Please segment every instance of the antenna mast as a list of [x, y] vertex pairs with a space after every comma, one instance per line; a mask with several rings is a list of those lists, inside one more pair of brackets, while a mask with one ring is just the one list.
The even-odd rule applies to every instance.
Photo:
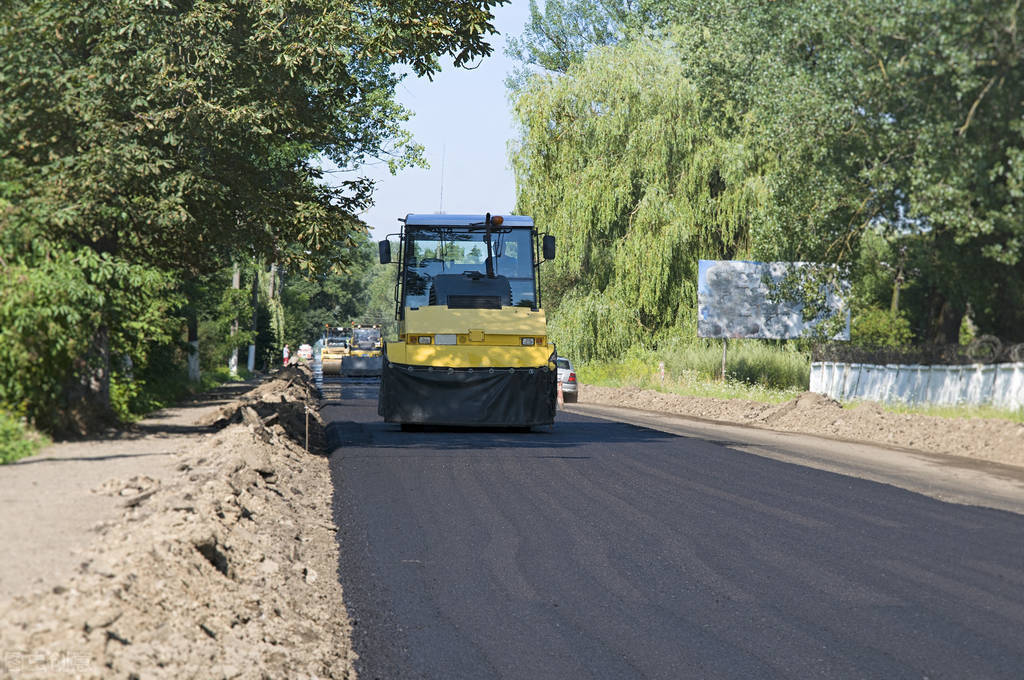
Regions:
[[442, 147], [442, 157], [441, 176], [440, 189], [439, 214], [444, 214], [443, 203], [444, 175], [445, 169], [445, 165], [446, 147], [444, 144]]

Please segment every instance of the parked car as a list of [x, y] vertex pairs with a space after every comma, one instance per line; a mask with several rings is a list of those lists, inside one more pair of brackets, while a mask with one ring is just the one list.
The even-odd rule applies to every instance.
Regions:
[[579, 385], [574, 368], [570, 360], [564, 357], [557, 357], [556, 361], [557, 369], [557, 378], [561, 385], [564, 403], [573, 403], [577, 401], [578, 397]]

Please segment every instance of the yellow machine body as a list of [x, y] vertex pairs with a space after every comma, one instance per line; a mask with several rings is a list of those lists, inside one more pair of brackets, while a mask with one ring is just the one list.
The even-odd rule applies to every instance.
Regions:
[[340, 375], [343, 362], [350, 352], [351, 331], [346, 327], [332, 327], [328, 326], [325, 330], [321, 352], [321, 362], [323, 375]]
[[352, 328], [352, 335], [348, 354], [343, 358], [340, 370], [342, 375], [348, 377], [376, 377], [380, 376], [383, 359], [383, 347], [381, 331], [378, 325], [370, 325], [354, 324]]
[[[504, 307], [500, 310], [482, 309], [449, 309], [446, 305], [407, 310], [405, 320], [399, 324], [399, 341], [387, 343], [387, 353], [390, 361], [406, 365], [462, 368], [521, 367], [541, 367], [546, 365], [554, 347], [547, 342], [546, 320], [543, 310], [532, 311], [522, 307]], [[533, 340], [529, 346], [522, 345], [524, 337]]]
[[[405, 425], [490, 426], [521, 428], [552, 424], [555, 414], [556, 380], [555, 349], [548, 336], [545, 313], [539, 305], [537, 266], [540, 261], [536, 232], [531, 218], [522, 216], [458, 215], [408, 215], [403, 229], [396, 296], [399, 339], [386, 343], [378, 410], [385, 420]], [[390, 261], [390, 242], [381, 242], [382, 262]]]

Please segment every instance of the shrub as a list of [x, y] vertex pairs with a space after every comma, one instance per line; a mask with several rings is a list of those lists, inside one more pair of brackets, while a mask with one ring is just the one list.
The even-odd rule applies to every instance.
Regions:
[[0, 464], [8, 463], [33, 454], [48, 443], [47, 439], [40, 434], [27, 428], [13, 415], [5, 411], [0, 410]]
[[891, 311], [874, 307], [870, 307], [858, 312], [851, 321], [851, 344], [863, 347], [906, 347], [911, 343], [913, 336], [909, 321], [902, 311], [894, 315]]

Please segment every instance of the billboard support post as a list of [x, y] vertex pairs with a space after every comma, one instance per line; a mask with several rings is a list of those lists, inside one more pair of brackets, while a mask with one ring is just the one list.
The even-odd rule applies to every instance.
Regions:
[[721, 379], [724, 383], [726, 380], [726, 367], [727, 357], [728, 339], [726, 336], [723, 340], [723, 350], [721, 368]]

